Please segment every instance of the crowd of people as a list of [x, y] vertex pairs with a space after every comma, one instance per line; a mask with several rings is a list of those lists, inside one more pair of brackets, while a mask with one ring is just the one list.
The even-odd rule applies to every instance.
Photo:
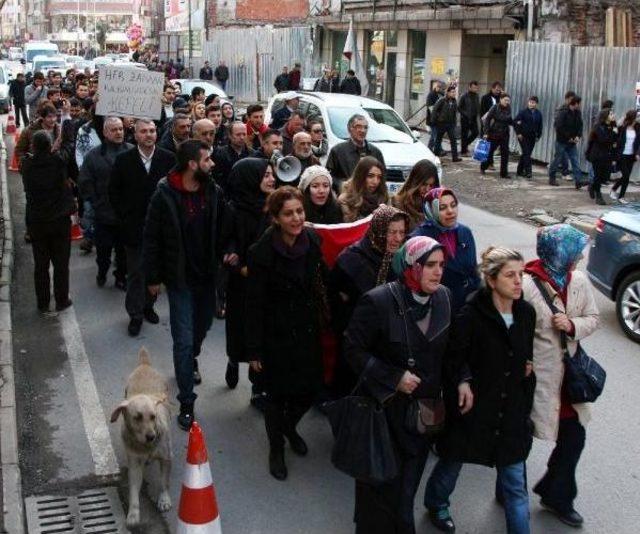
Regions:
[[[424, 501], [432, 523], [446, 533], [456, 529], [448, 507], [464, 462], [497, 468], [496, 498], [504, 507], [508, 533], [530, 533], [526, 464], [534, 436], [556, 442], [545, 476], [532, 489], [564, 523], [579, 526], [583, 521], [573, 504], [577, 494], [576, 469], [585, 440], [588, 406], [572, 404], [563, 387], [562, 340], [566, 337], [570, 350], [597, 328], [598, 314], [589, 280], [576, 267], [589, 238], [566, 224], [539, 230], [536, 260], [526, 263], [518, 251], [495, 245], [484, 251], [479, 269], [473, 230], [459, 221], [459, 202], [455, 192], [441, 185], [436, 167], [426, 159], [417, 163], [396, 195], [388, 195], [384, 157], [367, 139], [369, 120], [357, 113], [348, 120], [349, 139], [328, 150], [321, 120], [307, 118], [299, 109], [299, 96], [288, 87], [284, 105], [267, 125], [261, 105], [250, 105], [242, 122], [231, 103], [195, 87], [189, 96], [169, 80], [164, 87], [160, 120], [97, 116], [94, 78], [70, 76], [59, 82], [73, 91], [70, 99], [54, 99], [58, 82], [35, 72], [29, 95], [33, 121], [21, 134], [17, 148], [27, 201], [26, 226], [33, 250], [38, 311], [50, 314], [49, 265], [53, 264], [53, 289], [56, 311], [72, 306], [69, 294], [70, 215], [80, 209], [85, 233], [84, 252], [96, 251], [96, 285], [104, 289], [111, 268], [116, 288], [124, 291], [129, 335], [138, 336], [145, 321], [156, 325], [160, 319], [153, 307], [160, 293], [166, 290], [179, 404], [178, 426], [187, 431], [195, 420], [196, 386], [204, 380], [197, 360], [214, 317], [225, 318], [227, 365], [224, 379], [231, 390], [238, 386], [241, 364], [248, 364], [252, 405], [263, 412], [269, 447], [268, 470], [278, 481], [288, 478], [284, 444], [299, 456], [309, 451], [297, 425], [313, 405], [346, 397], [357, 386], [384, 408], [398, 465], [396, 476], [380, 483], [356, 479], [354, 520], [358, 534], [415, 533], [414, 500], [429, 452], [435, 447], [440, 458], [428, 481]], [[338, 224], [364, 224], [364, 234], [341, 251], [334, 261], [328, 261], [319, 229]], [[437, 432], [425, 432], [422, 412], [429, 407], [447, 415]], [[495, 122], [510, 125], [499, 105], [509, 106], [508, 97], [500, 92], [487, 110]], [[298, 158], [300, 176], [281, 174], [280, 155]], [[435, 103], [435, 117], [458, 113], [450, 95]], [[463, 106], [471, 124], [476, 103], [470, 95]], [[633, 122], [623, 129], [627, 140], [639, 141]], [[437, 126], [438, 137], [453, 130]], [[557, 310], [552, 313], [546, 299], [552, 299]], [[473, 127], [464, 139], [469, 147]], [[604, 122], [599, 137], [610, 130]]]

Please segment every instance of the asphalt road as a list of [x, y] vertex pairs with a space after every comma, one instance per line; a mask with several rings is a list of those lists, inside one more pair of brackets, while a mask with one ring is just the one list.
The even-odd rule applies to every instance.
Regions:
[[[123, 293], [113, 287], [113, 277], [102, 290], [95, 286], [95, 255], [81, 256], [77, 246], [73, 246], [71, 268], [73, 310], [53, 317], [42, 317], [36, 312], [30, 247], [23, 242], [24, 200], [19, 176], [13, 173], [9, 176], [16, 237], [16, 256], [13, 302], [14, 347], [21, 463], [24, 495], [58, 492], [73, 493], [80, 488], [119, 483], [126, 486], [123, 448], [119, 438], [119, 426], [107, 423], [112, 409], [123, 397], [125, 378], [136, 365], [138, 348], [147, 346], [155, 366], [168, 376], [173, 377], [167, 301], [162, 295], [156, 307], [162, 322], [156, 326], [145, 324], [139, 338], [127, 337]], [[206, 435], [224, 534], [345, 534], [352, 532], [353, 482], [333, 468], [329, 459], [332, 441], [328, 424], [319, 413], [312, 411], [301, 422], [301, 432], [310, 447], [309, 457], [300, 459], [288, 453], [289, 480], [279, 483], [267, 473], [267, 442], [261, 415], [249, 406], [249, 386], [244, 366], [238, 389], [229, 392], [224, 382], [224, 324], [216, 321], [207, 339], [200, 359], [204, 381], [197, 391], [196, 415]], [[578, 473], [580, 493], [575, 507], [587, 518], [583, 533], [637, 533], [640, 522], [640, 430], [637, 408], [640, 404], [640, 347], [625, 338], [616, 324], [613, 304], [597, 294], [603, 321], [600, 330], [584, 343], [586, 350], [600, 361], [608, 371], [608, 386], [595, 407], [586, 447]], [[503, 511], [493, 501], [494, 472], [486, 467], [465, 466], [453, 497], [451, 511], [461, 533], [504, 532]], [[462, 218], [475, 232], [479, 251], [492, 242], [519, 248], [530, 259], [535, 251], [535, 228], [463, 205]], [[178, 504], [187, 435], [173, 423], [174, 465], [171, 488], [174, 505]], [[160, 518], [147, 500], [143, 504], [144, 525], [138, 532], [152, 534], [175, 531], [175, 509]], [[531, 531], [554, 534], [570, 530], [542, 511], [535, 498], [531, 499]], [[542, 475], [552, 445], [536, 441], [528, 463], [530, 486]], [[418, 532], [435, 532], [427, 522], [421, 503], [425, 476], [416, 501]], [[158, 492], [156, 468], [149, 470], [150, 485], [144, 490], [154, 498]], [[91, 420], [91, 411], [96, 393], [103, 420]], [[110, 473], [110, 451], [123, 471]], [[105, 422], [109, 429], [107, 436], [101, 435]], [[430, 459], [426, 472], [430, 473], [434, 459]]]

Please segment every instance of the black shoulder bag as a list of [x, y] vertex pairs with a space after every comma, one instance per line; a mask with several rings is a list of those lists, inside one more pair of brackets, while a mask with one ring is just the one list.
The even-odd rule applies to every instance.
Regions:
[[356, 395], [375, 359], [370, 358], [350, 395], [325, 405], [335, 440], [332, 450], [331, 461], [337, 469], [358, 480], [371, 483], [381, 483], [394, 479], [398, 473], [398, 463], [383, 406], [375, 399], [370, 396]]
[[[592, 358], [587, 355], [579, 342], [576, 352], [572, 357], [568, 349], [566, 332], [561, 331], [560, 336], [565, 368], [565, 382], [567, 395], [572, 403], [582, 403], [593, 402], [602, 394], [606, 379], [606, 371]], [[531, 277], [553, 314], [561, 313], [553, 303], [543, 284], [535, 275]]]

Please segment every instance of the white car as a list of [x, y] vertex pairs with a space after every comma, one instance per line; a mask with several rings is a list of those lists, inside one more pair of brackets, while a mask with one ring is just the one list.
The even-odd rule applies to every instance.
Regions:
[[0, 64], [0, 113], [8, 113], [10, 105], [9, 90], [9, 84], [11, 76], [9, 71], [4, 64]]
[[24, 56], [22, 48], [18, 47], [10, 47], [8, 53], [8, 59], [11, 61], [17, 61], [22, 60]]
[[[438, 175], [442, 179], [442, 168], [440, 160], [419, 139], [419, 133], [412, 131], [402, 118], [390, 106], [377, 100], [354, 95], [311, 92], [301, 92], [299, 109], [304, 113], [307, 119], [318, 118], [323, 121], [329, 150], [337, 144], [349, 139], [347, 125], [351, 115], [361, 114], [369, 118], [369, 126], [367, 140], [380, 149], [385, 160], [387, 187], [392, 194], [399, 190], [415, 164], [423, 158], [433, 162], [438, 170]], [[265, 122], [269, 124], [272, 114], [284, 105], [281, 93], [272, 97], [268, 105]], [[326, 161], [326, 155], [322, 160], [323, 165]]]
[[68, 67], [66, 62], [64, 56], [53, 56], [39, 55], [34, 57], [32, 65], [32, 72], [40, 71], [46, 76], [49, 71], [53, 71], [59, 73], [64, 76]]
[[182, 89], [181, 94], [191, 95], [191, 91], [196, 87], [202, 87], [205, 91], [205, 97], [214, 94], [218, 95], [221, 99], [225, 99], [229, 100], [229, 98], [225, 91], [220, 87], [212, 82], [198, 79], [176, 79], [171, 81], [172, 83], [179, 82]]

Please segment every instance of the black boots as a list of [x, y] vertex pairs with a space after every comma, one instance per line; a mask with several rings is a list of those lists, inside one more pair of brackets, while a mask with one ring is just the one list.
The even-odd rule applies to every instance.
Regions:
[[286, 466], [284, 460], [284, 449], [271, 447], [269, 455], [269, 469], [272, 476], [278, 480], [285, 480], [288, 474]]
[[178, 423], [181, 429], [185, 431], [189, 431], [191, 427], [194, 420], [194, 404], [181, 404], [180, 408], [180, 412], [177, 418]]
[[225, 380], [229, 389], [235, 389], [238, 383], [239, 379], [239, 367], [238, 363], [233, 362], [229, 361], [227, 364], [225, 375]]

